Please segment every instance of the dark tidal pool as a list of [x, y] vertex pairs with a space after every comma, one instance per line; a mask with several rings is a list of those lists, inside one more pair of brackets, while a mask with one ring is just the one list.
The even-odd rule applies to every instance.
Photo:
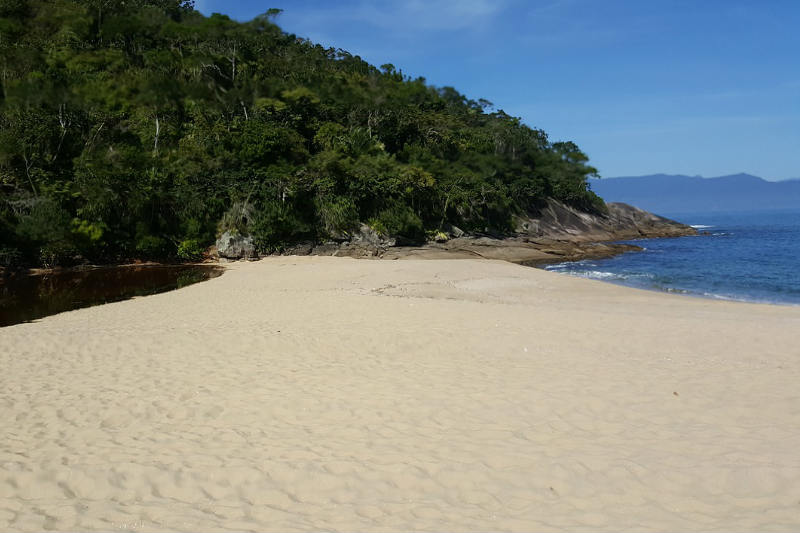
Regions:
[[216, 266], [194, 265], [144, 265], [103, 267], [82, 270], [0, 278], [0, 327], [31, 321], [61, 312], [165, 292], [217, 277], [223, 273], [223, 269]]

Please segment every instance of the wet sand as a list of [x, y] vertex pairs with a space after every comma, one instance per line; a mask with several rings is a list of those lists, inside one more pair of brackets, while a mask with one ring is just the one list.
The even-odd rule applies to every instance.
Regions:
[[713, 301], [630, 289], [495, 261], [368, 261], [323, 257], [278, 257], [231, 265], [224, 276], [176, 291], [71, 312], [0, 330], [0, 530], [275, 531], [346, 530], [375, 531], [536, 531], [684, 530], [790, 531], [800, 529], [800, 308]]

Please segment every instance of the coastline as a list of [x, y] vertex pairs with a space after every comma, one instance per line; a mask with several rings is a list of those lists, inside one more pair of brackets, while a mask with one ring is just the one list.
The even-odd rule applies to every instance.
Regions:
[[0, 282], [16, 277], [37, 276], [104, 269], [120, 269], [144, 267], [209, 266], [224, 266], [241, 261], [258, 261], [274, 257], [311, 256], [349, 257], [360, 259], [497, 259], [527, 266], [537, 266], [569, 261], [607, 258], [631, 251], [641, 250], [639, 246], [609, 242], [573, 243], [569, 242], [536, 243], [512, 238], [480, 238], [468, 237], [455, 240], [448, 245], [429, 243], [418, 246], [392, 246], [373, 254], [345, 246], [314, 251], [312, 245], [308, 253], [297, 254], [294, 247], [285, 252], [261, 256], [252, 259], [230, 260], [219, 257], [198, 262], [162, 262], [150, 261], [100, 264], [88, 263], [68, 267], [7, 269], [0, 267]]
[[610, 258], [627, 252], [643, 250], [639, 246], [608, 241], [598, 241], [580, 242], [552, 240], [537, 241], [522, 237], [503, 237], [499, 238], [467, 236], [442, 243], [431, 242], [416, 246], [393, 246], [380, 249], [367, 249], [347, 243], [332, 245], [299, 245], [307, 247], [299, 250], [294, 246], [281, 253], [270, 254], [248, 259], [228, 259], [217, 257], [199, 262], [160, 262], [152, 261], [100, 264], [89, 263], [69, 267], [41, 268], [27, 268], [12, 270], [0, 268], [0, 281], [16, 277], [35, 276], [106, 269], [120, 269], [144, 267], [211, 266], [225, 266], [239, 262], [254, 261], [280, 257], [306, 256], [317, 257], [346, 257], [358, 259], [378, 259], [387, 260], [410, 259], [478, 259], [501, 260], [526, 266], [541, 266], [568, 261]]
[[800, 435], [796, 332], [800, 327], [800, 309], [680, 297], [568, 277], [494, 260], [368, 261], [322, 257], [275, 257], [256, 262], [229, 263], [224, 276], [177, 291], [75, 311], [0, 330], [0, 411], [14, 423], [0, 443], [0, 529], [11, 531], [135, 528], [145, 530], [445, 530], [705, 530], [776, 531], [796, 529]]
[[99, 265], [85, 264], [72, 267], [34, 268], [11, 270], [0, 267], [0, 283], [4, 277], [34, 275], [117, 267], [194, 265], [219, 263], [224, 264], [231, 260], [252, 259], [280, 256], [325, 256], [392, 259], [452, 259], [471, 258], [496, 259], [529, 266], [537, 266], [562, 262], [607, 258], [630, 251], [642, 250], [639, 246], [617, 243], [624, 240], [699, 235], [695, 228], [622, 203], [608, 203], [606, 214], [593, 214], [580, 211], [555, 200], [550, 199], [535, 210], [514, 219], [515, 231], [505, 234], [466, 233], [452, 226], [443, 234], [447, 237], [443, 242], [431, 241], [413, 246], [399, 245], [395, 239], [380, 235], [364, 224], [356, 231], [340, 236], [339, 240], [295, 243], [278, 253], [246, 257], [242, 255], [244, 247], [235, 246], [236, 255], [223, 257], [216, 245], [205, 251], [203, 262], [167, 263], [139, 260], [128, 263]]

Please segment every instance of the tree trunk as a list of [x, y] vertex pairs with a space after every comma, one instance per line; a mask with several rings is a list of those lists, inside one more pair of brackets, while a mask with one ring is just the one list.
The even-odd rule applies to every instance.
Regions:
[[25, 171], [34, 196], [38, 198], [38, 191], [37, 191], [31, 176], [30, 171], [33, 163], [28, 157], [26, 153], [23, 154], [23, 159], [25, 163]]
[[67, 129], [71, 123], [66, 117], [64, 112], [66, 107], [66, 104], [59, 104], [59, 121], [61, 132], [58, 145], [56, 150], [51, 161], [55, 162], [59, 154], [62, 147], [65, 136], [67, 132]]
[[231, 79], [232, 83], [235, 83], [236, 73], [236, 46], [237, 45], [233, 44], [231, 58], [230, 56], [229, 60], [231, 63], [232, 67], [231, 68]]
[[155, 134], [154, 143], [153, 156], [157, 156], [158, 154], [158, 146], [160, 130], [160, 124], [158, 116], [156, 114], [155, 121]]

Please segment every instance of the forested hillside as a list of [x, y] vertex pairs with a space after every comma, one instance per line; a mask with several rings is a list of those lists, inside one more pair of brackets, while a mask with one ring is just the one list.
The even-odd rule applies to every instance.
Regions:
[[390, 64], [377, 68], [343, 50], [327, 48], [283, 32], [275, 23], [276, 10], [243, 24], [221, 15], [203, 16], [184, 0], [0, 0], [0, 266], [69, 264], [82, 261], [107, 262], [137, 259], [197, 259], [223, 230], [250, 234], [263, 252], [273, 251], [297, 240], [319, 240], [344, 235], [362, 221], [381, 232], [419, 241], [449, 222], [472, 231], [508, 231], [512, 217], [551, 196], [584, 210], [603, 210], [604, 204], [587, 188], [587, 177], [595, 173], [584, 154], [571, 142], [551, 143], [543, 131], [528, 127], [482, 100], [470, 100], [453, 89], [429, 87], [422, 78], [410, 79]]

